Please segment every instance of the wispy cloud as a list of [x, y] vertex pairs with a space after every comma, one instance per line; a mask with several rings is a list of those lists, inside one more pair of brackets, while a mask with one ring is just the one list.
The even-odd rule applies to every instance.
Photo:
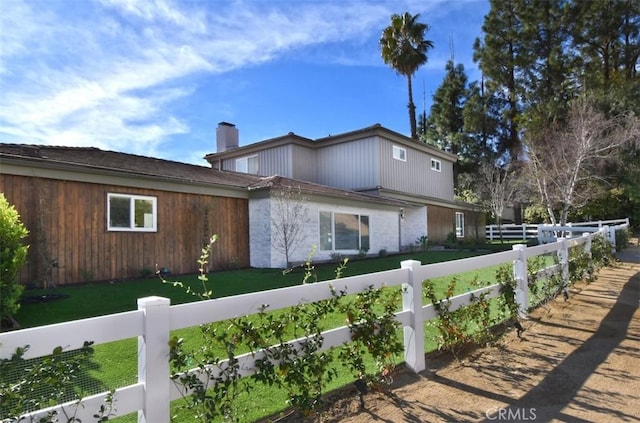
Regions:
[[[92, 145], [114, 148], [128, 146], [130, 150], [147, 153], [158, 150], [165, 139], [171, 135], [189, 133], [188, 117], [173, 114], [170, 104], [191, 94], [198, 86], [197, 78], [209, 74], [218, 74], [274, 60], [285, 54], [314, 55], [313, 46], [347, 41], [357, 44], [378, 31], [398, 5], [394, 2], [347, 1], [335, 2], [280, 1], [276, 2], [240, 1], [208, 1], [202, 2], [162, 0], [97, 0], [90, 2], [63, 0], [49, 2], [27, 3], [16, 0], [3, 0], [0, 29], [0, 135], [5, 141], [73, 145]], [[372, 64], [378, 52], [364, 49], [360, 56], [337, 49], [326, 49], [320, 59], [335, 63]], [[428, 2], [430, 8], [436, 8], [439, 2]]]

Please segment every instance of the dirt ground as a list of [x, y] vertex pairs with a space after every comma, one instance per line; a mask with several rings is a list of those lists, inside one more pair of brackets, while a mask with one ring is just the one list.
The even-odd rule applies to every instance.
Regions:
[[[331, 407], [320, 416], [308, 421], [357, 423], [382, 422], [459, 422], [524, 421], [607, 422], [640, 421], [640, 311], [638, 307], [640, 296], [640, 247], [635, 239], [634, 246], [622, 252], [616, 266], [601, 270], [597, 281], [590, 284], [580, 283], [572, 287], [569, 300], [565, 302], [561, 297], [531, 313], [529, 319], [522, 322], [525, 330], [520, 340], [512, 330], [497, 346], [477, 349], [458, 360], [442, 355], [428, 357], [426, 370], [418, 374], [404, 370], [397, 373], [389, 389], [365, 394], [363, 409], [355, 388], [343, 390], [330, 396]], [[303, 421], [299, 416], [281, 417], [286, 422]]]

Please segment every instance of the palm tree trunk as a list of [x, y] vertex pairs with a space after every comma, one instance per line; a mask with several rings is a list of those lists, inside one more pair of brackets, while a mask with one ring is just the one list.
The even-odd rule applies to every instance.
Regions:
[[415, 105], [413, 101], [412, 84], [412, 79], [411, 75], [407, 75], [408, 87], [408, 93], [409, 101], [408, 105], [411, 133], [411, 139], [418, 139], [417, 132], [416, 116], [415, 109]]

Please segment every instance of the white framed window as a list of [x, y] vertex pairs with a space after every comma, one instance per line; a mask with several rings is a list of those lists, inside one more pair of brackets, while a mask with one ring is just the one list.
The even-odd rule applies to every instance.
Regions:
[[339, 213], [327, 211], [320, 211], [319, 217], [320, 241], [320, 250], [330, 251], [345, 250], [369, 250], [370, 246], [369, 239], [370, 227], [369, 216], [363, 215], [343, 213]]
[[239, 172], [251, 174], [258, 174], [259, 169], [258, 164], [258, 155], [252, 155], [254, 156], [249, 156], [236, 159], [235, 164], [235, 171]]
[[460, 212], [456, 212], [455, 215], [456, 235], [457, 238], [463, 238], [464, 236], [464, 213]]
[[407, 158], [406, 153], [406, 149], [395, 145], [393, 145], [393, 158], [397, 160], [404, 161], [406, 162]]
[[107, 195], [107, 227], [108, 231], [126, 231], [157, 232], [157, 197], [109, 193]]
[[431, 170], [438, 171], [436, 172], [441, 172], [441, 161], [437, 159], [432, 158], [431, 161]]

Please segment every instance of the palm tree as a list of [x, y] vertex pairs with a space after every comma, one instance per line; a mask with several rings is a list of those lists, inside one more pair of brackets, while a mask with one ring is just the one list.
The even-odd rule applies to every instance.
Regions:
[[407, 12], [402, 15], [395, 14], [391, 15], [391, 24], [383, 30], [379, 43], [381, 50], [381, 55], [385, 63], [389, 65], [399, 74], [407, 77], [409, 101], [408, 105], [412, 139], [418, 139], [417, 131], [415, 107], [412, 90], [412, 76], [420, 66], [427, 62], [427, 50], [433, 47], [433, 41], [423, 39], [430, 26], [418, 21], [419, 14], [413, 15]]

